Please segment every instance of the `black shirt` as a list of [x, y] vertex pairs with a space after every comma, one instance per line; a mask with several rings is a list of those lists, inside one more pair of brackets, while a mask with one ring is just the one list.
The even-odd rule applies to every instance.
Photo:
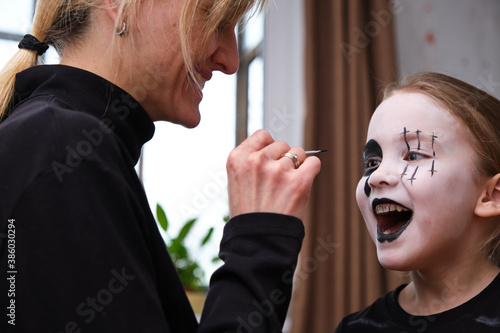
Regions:
[[255, 332], [277, 332], [281, 330], [291, 295], [291, 278], [304, 234], [301, 221], [293, 217], [274, 214], [247, 214], [232, 219], [225, 227], [220, 254], [225, 263], [213, 276], [202, 319], [198, 325], [160, 234], [134, 167], [139, 157], [142, 145], [154, 135], [154, 125], [142, 107], [125, 91], [96, 75], [76, 68], [55, 65], [33, 67], [17, 75], [14, 105], [7, 119], [0, 124], [0, 294], [0, 332], [11, 332], [243, 332], [250, 328]]
[[[341, 333], [350, 332], [362, 333], [369, 332], [400, 333], [405, 332], [410, 333], [458, 333], [462, 332], [473, 333], [487, 333], [500, 332], [500, 273], [492, 283], [479, 294], [464, 304], [450, 310], [430, 316], [413, 316], [404, 311], [398, 302], [398, 295], [405, 285], [401, 285], [393, 291], [381, 297], [366, 309], [349, 315], [342, 320], [335, 332]], [[453, 281], [450, 281], [450, 289], [456, 289], [442, 295], [445, 297], [453, 297], [452, 292], [459, 292], [460, 286], [453, 286]]]

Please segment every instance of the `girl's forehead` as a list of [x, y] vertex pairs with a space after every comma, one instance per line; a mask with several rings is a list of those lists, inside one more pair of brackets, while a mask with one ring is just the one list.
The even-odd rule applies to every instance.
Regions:
[[449, 111], [430, 97], [422, 93], [410, 92], [398, 92], [383, 101], [375, 111], [370, 122], [368, 130], [368, 139], [378, 137], [394, 137], [406, 134], [408, 138], [416, 137], [418, 132], [427, 134], [435, 132], [448, 133], [462, 130], [461, 125], [452, 115]]
[[474, 155], [473, 137], [467, 126], [453, 116], [450, 111], [429, 96], [419, 93], [404, 93], [400, 92], [383, 101], [374, 113], [370, 122], [366, 140], [375, 140], [381, 147], [385, 151], [393, 148], [398, 150], [423, 149], [433, 152], [447, 152], [451, 154], [467, 152]]

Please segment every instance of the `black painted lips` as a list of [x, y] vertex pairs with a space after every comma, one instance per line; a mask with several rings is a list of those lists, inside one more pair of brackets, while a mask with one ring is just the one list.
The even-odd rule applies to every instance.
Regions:
[[[372, 209], [377, 221], [377, 240], [380, 242], [391, 242], [397, 239], [405, 230], [412, 220], [413, 212], [404, 206], [392, 200], [385, 198], [375, 199], [372, 203]], [[376, 213], [376, 207], [382, 204], [389, 204], [396, 205], [406, 208], [402, 211], [394, 211], [390, 212]]]

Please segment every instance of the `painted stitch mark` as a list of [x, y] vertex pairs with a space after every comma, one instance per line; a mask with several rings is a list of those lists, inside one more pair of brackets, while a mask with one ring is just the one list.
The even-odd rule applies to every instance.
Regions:
[[438, 171], [435, 169], [435, 160], [432, 161], [432, 166], [430, 171], [431, 173], [431, 178], [434, 174], [435, 173]]
[[412, 176], [409, 180], [410, 182], [411, 180], [411, 185], [413, 185], [413, 181], [416, 180], [415, 176], [417, 172], [419, 167], [417, 166]]
[[407, 131], [406, 127], [404, 127], [404, 130], [402, 134], [404, 135], [404, 139], [407, 146], [407, 149], [409, 152], [410, 148], [407, 138], [407, 134], [411, 133], [409, 132], [411, 131]]
[[407, 175], [406, 171], [407, 173], [408, 165], [406, 165], [401, 175], [401, 179], [404, 178], [402, 177]]

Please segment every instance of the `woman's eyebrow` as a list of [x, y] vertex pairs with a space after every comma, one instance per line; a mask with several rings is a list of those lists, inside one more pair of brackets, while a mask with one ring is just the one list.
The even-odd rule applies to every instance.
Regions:
[[363, 156], [378, 156], [382, 157], [383, 155], [382, 150], [380, 146], [376, 140], [372, 139], [370, 139], [365, 145], [363, 148]]

